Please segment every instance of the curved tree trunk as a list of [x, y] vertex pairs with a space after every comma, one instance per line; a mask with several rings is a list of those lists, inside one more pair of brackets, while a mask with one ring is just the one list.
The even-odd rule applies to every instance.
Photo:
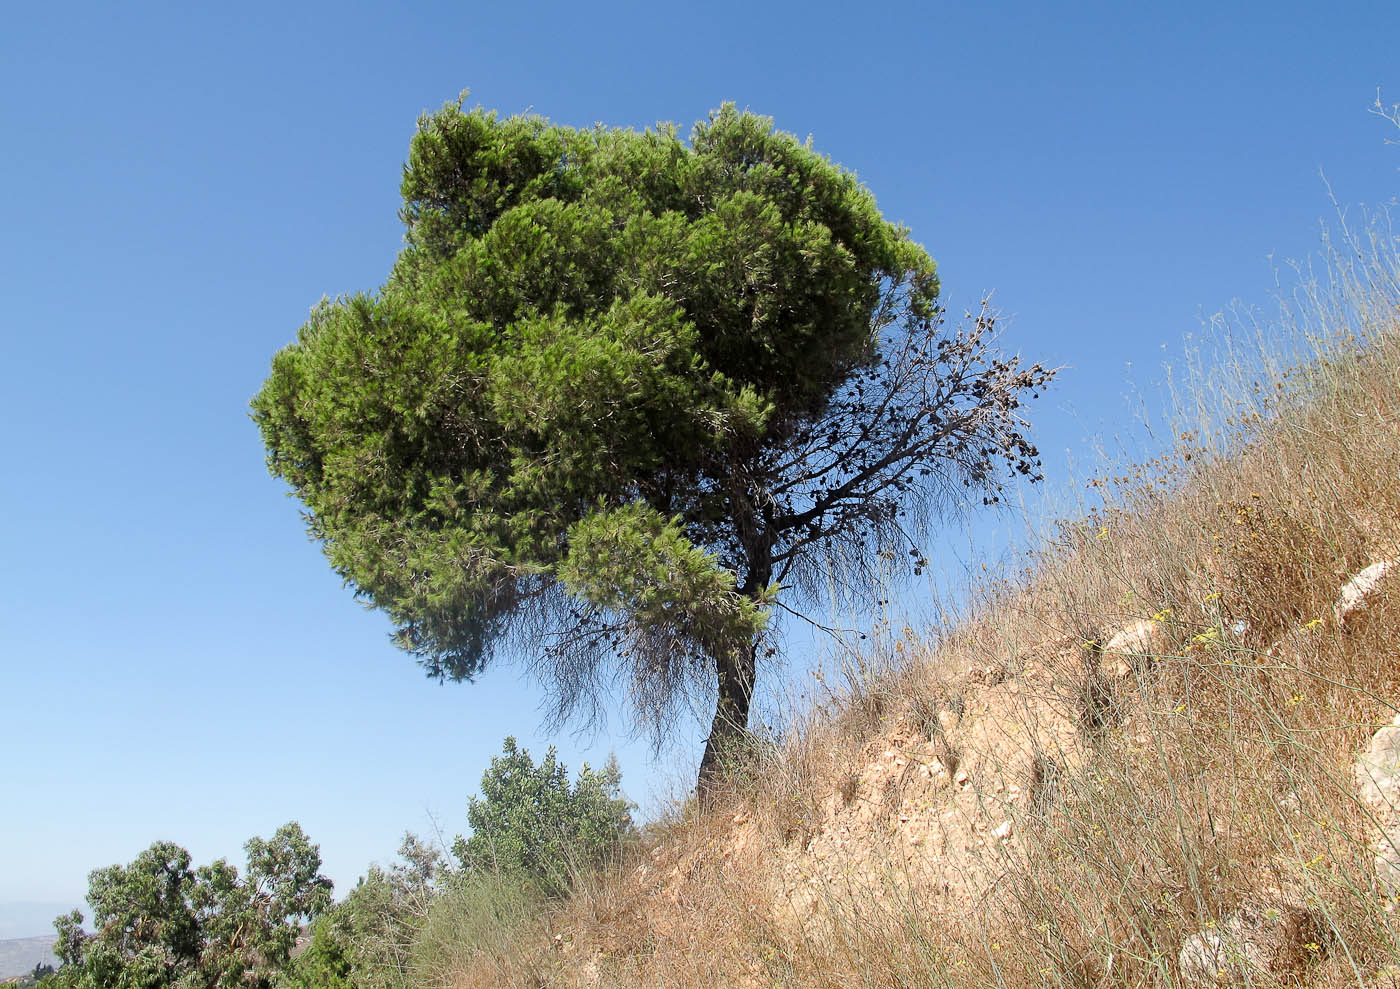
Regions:
[[[702, 805], [711, 803], [726, 762], [738, 750], [748, 731], [748, 724], [755, 683], [759, 641], [755, 640], [728, 656], [716, 659], [717, 687], [717, 704], [710, 734], [707, 739], [699, 770], [696, 795]], [[768, 586], [772, 576], [771, 537], [750, 519], [746, 525], [749, 562], [748, 574], [738, 593], [756, 601]]]
[[755, 642], [732, 658], [718, 663], [717, 679], [718, 695], [715, 715], [699, 768], [697, 795], [702, 805], [708, 804], [714, 796], [727, 757], [738, 749], [747, 731], [756, 670], [757, 643]]

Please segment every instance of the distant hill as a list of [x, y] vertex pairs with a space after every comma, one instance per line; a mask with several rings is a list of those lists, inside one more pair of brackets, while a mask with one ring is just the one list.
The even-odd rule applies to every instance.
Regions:
[[57, 939], [53, 934], [45, 936], [0, 940], [0, 979], [9, 978], [26, 974], [32, 971], [37, 964], [51, 964], [58, 968], [59, 961], [52, 951]]

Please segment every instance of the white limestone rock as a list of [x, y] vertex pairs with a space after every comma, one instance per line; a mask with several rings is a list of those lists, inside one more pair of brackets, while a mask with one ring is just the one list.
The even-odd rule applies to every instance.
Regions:
[[1378, 884], [1385, 895], [1391, 899], [1400, 898], [1400, 825], [1393, 824], [1382, 830], [1382, 834], [1376, 845], [1377, 850], [1374, 860]]
[[1341, 589], [1333, 611], [1333, 618], [1340, 629], [1354, 628], [1363, 621], [1374, 602], [1380, 594], [1383, 585], [1391, 581], [1400, 571], [1400, 559], [1386, 559], [1370, 565], [1351, 578]]
[[1295, 907], [1272, 908], [1256, 904], [1245, 904], [1211, 928], [1190, 936], [1183, 942], [1178, 959], [1183, 982], [1188, 985], [1204, 986], [1232, 982], [1254, 984], [1267, 973], [1277, 974], [1305, 966], [1321, 958], [1325, 952], [1319, 925], [1308, 911]]
[[1145, 619], [1133, 623], [1121, 629], [1112, 636], [1102, 650], [1101, 669], [1104, 675], [1116, 679], [1125, 679], [1136, 669], [1140, 669], [1149, 663], [1153, 657], [1161, 654], [1165, 647], [1165, 637], [1161, 624]]
[[1355, 769], [1361, 798], [1384, 823], [1391, 823], [1400, 809], [1400, 712], [1392, 722], [1376, 731], [1369, 745], [1359, 756]]

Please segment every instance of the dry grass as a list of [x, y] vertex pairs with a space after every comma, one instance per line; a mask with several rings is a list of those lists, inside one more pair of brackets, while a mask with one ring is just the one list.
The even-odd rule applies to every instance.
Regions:
[[[1302, 278], [1296, 305], [1260, 333], [1263, 344], [1216, 359], [1178, 392], [1178, 446], [1160, 461], [1090, 482], [1098, 503], [1036, 546], [1028, 570], [985, 588], [957, 629], [925, 644], [910, 634], [892, 646], [889, 667], [856, 685], [835, 711], [814, 710], [781, 745], [759, 745], [711, 813], [681, 807], [629, 861], [455, 966], [442, 983], [457, 986], [1065, 986], [1167, 986], [1179, 984], [1178, 954], [1189, 935], [1221, 927], [1242, 906], [1275, 911], [1281, 946], [1254, 985], [1400, 986], [1388, 970], [1400, 962], [1396, 914], [1373, 878], [1375, 822], [1356, 798], [1355, 753], [1400, 704], [1400, 596], [1375, 602], [1366, 622], [1339, 628], [1331, 611], [1339, 586], [1366, 564], [1400, 554], [1400, 329], [1393, 239], [1366, 244], [1364, 269], [1339, 251], [1324, 286]], [[1116, 629], [1150, 621], [1152, 647], [1114, 674], [1104, 648]]]

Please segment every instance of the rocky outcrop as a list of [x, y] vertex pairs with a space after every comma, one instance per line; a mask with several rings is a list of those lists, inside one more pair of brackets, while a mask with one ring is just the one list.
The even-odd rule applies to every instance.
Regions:
[[1359, 758], [1355, 770], [1362, 800], [1382, 819], [1392, 819], [1400, 807], [1400, 713], [1390, 723], [1376, 731], [1369, 745]]
[[1358, 759], [1355, 769], [1361, 800], [1375, 816], [1380, 831], [1375, 843], [1375, 867], [1378, 881], [1384, 893], [1392, 898], [1400, 894], [1400, 713], [1390, 723], [1377, 730], [1370, 743]]
[[[1379, 833], [1374, 842], [1375, 852], [1374, 863], [1377, 881], [1383, 894], [1392, 898], [1400, 896], [1400, 712], [1389, 723], [1379, 728], [1364, 751], [1359, 755], [1355, 768], [1359, 797], [1374, 816]], [[1345, 632], [1355, 631], [1369, 620], [1378, 602], [1389, 592], [1400, 569], [1400, 559], [1388, 558], [1368, 566], [1353, 577], [1341, 588], [1333, 610], [1333, 617], [1338, 629]]]
[[1164, 631], [1160, 623], [1151, 619], [1143, 619], [1126, 626], [1111, 636], [1101, 650], [1100, 671], [1103, 676], [1113, 679], [1125, 679], [1135, 671], [1145, 670], [1167, 647]]
[[1394, 582], [1396, 576], [1400, 574], [1400, 560], [1392, 558], [1383, 560], [1368, 566], [1350, 579], [1341, 589], [1333, 610], [1333, 616], [1338, 628], [1345, 630], [1353, 630], [1365, 622], [1376, 603]]
[[1248, 903], [1215, 924], [1187, 938], [1177, 958], [1184, 984], [1200, 986], [1237, 982], [1252, 984], [1265, 974], [1279, 975], [1300, 972], [1325, 955], [1326, 938], [1321, 923], [1310, 911], [1293, 906], [1271, 907]]

